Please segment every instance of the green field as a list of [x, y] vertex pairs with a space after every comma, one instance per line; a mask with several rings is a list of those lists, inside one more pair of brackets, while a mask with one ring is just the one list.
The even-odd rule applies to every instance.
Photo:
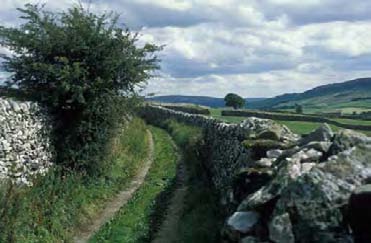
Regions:
[[[277, 120], [276, 122], [281, 123], [279, 124], [285, 125], [292, 131], [295, 133], [300, 134], [307, 134], [312, 131], [319, 127], [322, 123], [311, 122], [293, 121], [283, 121]], [[221, 110], [223, 109], [210, 109], [211, 115], [213, 117], [222, 121], [230, 123], [238, 123], [246, 119], [245, 117], [233, 116], [222, 116], [221, 114]], [[354, 124], [371, 125], [371, 121], [356, 120], [350, 119], [333, 119], [336, 121], [348, 124]], [[343, 129], [334, 125], [330, 125], [333, 130], [336, 131]], [[358, 131], [365, 134], [369, 136], [371, 136], [371, 131]]]
[[361, 125], [371, 125], [371, 121], [367, 120], [363, 120], [347, 119], [331, 119], [333, 120], [344, 124]]
[[[280, 124], [285, 125], [292, 131], [295, 133], [300, 134], [307, 134], [321, 126], [321, 123], [307, 122], [289, 121], [275, 121]], [[333, 130], [333, 131], [337, 131], [342, 128], [340, 128], [333, 125], [330, 125]]]

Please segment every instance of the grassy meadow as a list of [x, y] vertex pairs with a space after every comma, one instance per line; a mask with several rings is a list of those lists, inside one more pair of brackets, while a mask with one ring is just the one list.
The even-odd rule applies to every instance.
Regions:
[[[285, 121], [277, 120], [276, 122], [281, 123], [279, 124], [285, 125], [292, 131], [295, 133], [300, 134], [307, 134], [317, 128], [322, 124], [320, 123], [313, 122], [295, 121]], [[221, 110], [223, 109], [219, 109], [211, 108], [210, 110], [211, 116], [222, 121], [230, 123], [238, 123], [244, 120], [245, 119], [244, 117], [234, 116], [222, 116], [221, 114]], [[347, 124], [352, 124], [371, 125], [371, 121], [360, 120], [348, 119], [333, 119], [336, 121]], [[343, 129], [334, 125], [330, 125], [333, 130], [336, 131]], [[369, 136], [371, 136], [371, 131], [358, 131], [365, 134]]]

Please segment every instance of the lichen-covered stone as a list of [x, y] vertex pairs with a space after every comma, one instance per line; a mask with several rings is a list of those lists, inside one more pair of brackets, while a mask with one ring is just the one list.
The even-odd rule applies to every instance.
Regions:
[[269, 225], [269, 237], [273, 242], [280, 243], [294, 243], [295, 239], [292, 230], [292, 226], [289, 214], [288, 213], [284, 213], [284, 214], [274, 216]]
[[302, 145], [307, 144], [310, 142], [316, 141], [317, 142], [326, 142], [331, 141], [334, 134], [331, 128], [328, 124], [324, 123], [318, 128], [309, 134], [305, 137], [300, 140], [299, 141], [299, 145]]
[[329, 154], [333, 155], [338, 153], [349, 149], [360, 144], [367, 144], [371, 143], [371, 138], [359, 133], [352, 130], [342, 130], [337, 134], [335, 135], [334, 140], [330, 148]]
[[298, 136], [290, 131], [286, 126], [277, 123], [273, 121], [268, 119], [264, 119], [253, 117], [249, 117], [239, 125], [246, 129], [249, 137], [252, 138], [274, 140], [283, 142], [297, 140]]

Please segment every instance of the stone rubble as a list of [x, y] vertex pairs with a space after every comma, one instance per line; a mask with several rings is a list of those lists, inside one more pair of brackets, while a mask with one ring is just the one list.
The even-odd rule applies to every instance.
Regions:
[[37, 174], [45, 174], [52, 163], [52, 149], [50, 145], [51, 122], [46, 110], [42, 108], [37, 104], [32, 102], [22, 102], [7, 98], [0, 98], [0, 179], [10, 178], [19, 184], [31, 184], [30, 178]]

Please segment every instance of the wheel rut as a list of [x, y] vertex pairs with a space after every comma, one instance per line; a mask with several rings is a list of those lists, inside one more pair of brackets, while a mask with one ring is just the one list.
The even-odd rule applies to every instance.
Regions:
[[142, 167], [134, 177], [127, 188], [118, 193], [112, 200], [108, 202], [103, 210], [92, 220], [91, 224], [79, 232], [75, 234], [73, 241], [76, 243], [83, 243], [88, 242], [91, 237], [107, 222], [114, 217], [115, 214], [119, 211], [121, 207], [125, 206], [132, 197], [137, 190], [143, 183], [148, 172], [153, 162], [154, 158], [154, 143], [152, 133], [147, 129], [147, 135], [149, 139], [148, 144], [148, 155]]
[[[178, 233], [178, 223], [181, 219], [184, 209], [185, 204], [185, 200], [187, 193], [188, 189], [187, 185], [188, 175], [186, 167], [181, 153], [177, 148], [178, 154], [178, 164], [176, 180], [176, 188], [170, 201], [168, 209], [164, 220], [160, 228], [154, 238], [153, 243], [174, 243], [179, 242]], [[173, 146], [177, 147], [173, 141]]]

